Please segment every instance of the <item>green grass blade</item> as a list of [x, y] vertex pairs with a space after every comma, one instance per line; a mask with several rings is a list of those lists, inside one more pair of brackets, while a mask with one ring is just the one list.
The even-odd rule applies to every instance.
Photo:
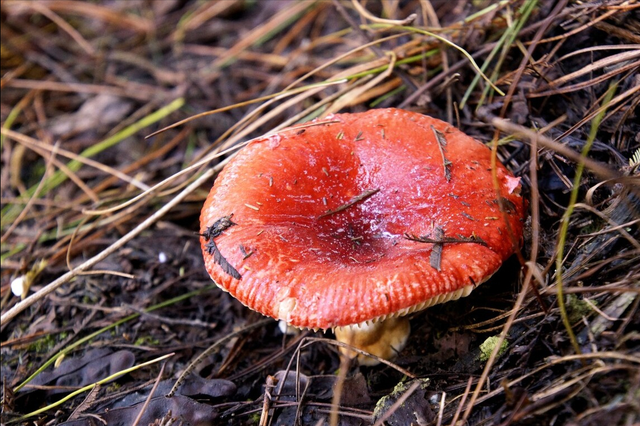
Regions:
[[146, 366], [156, 363], [174, 355], [173, 353], [170, 353], [143, 363], [115, 373], [97, 382], [74, 391], [57, 401], [44, 407], [24, 415], [17, 419], [7, 422], [10, 424], [24, 421], [26, 419], [47, 411], [58, 406], [80, 394], [91, 390], [95, 387], [106, 383], [119, 377]]
[[[106, 326], [66, 347], [53, 356], [47, 361], [30, 376], [12, 390], [15, 393], [21, 389], [49, 366], [56, 362], [59, 358], [64, 356], [80, 345], [90, 341], [99, 335], [131, 320], [137, 318], [140, 314], [136, 313], [121, 319], [108, 326]], [[211, 285], [202, 289], [196, 290], [152, 306], [144, 310], [144, 312], [150, 312], [173, 304], [212, 289], [216, 288], [216, 285]]]
[[[507, 51], [511, 46], [537, 4], [537, 0], [530, 0], [524, 3], [518, 11], [519, 17], [514, 25], [508, 28], [501, 36], [499, 40], [486, 59], [481, 67], [481, 71], [484, 72], [495, 56], [502, 48], [503, 54], [498, 61], [491, 76], [491, 81], [495, 81], [506, 55]], [[467, 89], [460, 103], [460, 110], [465, 106], [469, 98], [479, 81], [481, 75], [477, 74], [474, 78]], [[478, 105], [480, 108], [490, 89], [487, 85], [484, 90]]]
[[[87, 158], [94, 156], [115, 145], [130, 136], [164, 118], [184, 105], [184, 98], [178, 98], [166, 106], [145, 117], [129, 126], [112, 136], [86, 149], [79, 155]], [[63, 183], [68, 178], [65, 174], [58, 170], [45, 182], [41, 189], [43, 195]], [[21, 206], [11, 205], [3, 208], [2, 217], [3, 223], [9, 223], [13, 222], [21, 210]], [[83, 164], [78, 161], [72, 160], [66, 164], [69, 169], [74, 172], [78, 171]], [[33, 195], [38, 185], [35, 185], [28, 189], [24, 197], [29, 197]]]
[[[557, 300], [564, 326], [576, 353], [580, 355], [581, 351], [579, 345], [571, 326], [565, 305], [563, 283], [562, 279], [564, 251], [570, 218], [572, 214], [577, 198], [584, 166], [584, 162], [579, 162], [577, 165], [572, 189], [568, 206], [561, 220], [561, 228], [559, 232], [558, 251], [556, 257], [556, 272]], [[586, 143], [581, 152], [581, 157], [586, 158], [595, 140], [601, 122], [606, 112], [606, 108], [602, 108], [602, 110], [592, 121], [589, 135]], [[617, 88], [617, 83], [612, 83], [609, 88], [603, 101], [603, 106], [608, 105], [612, 98]]]

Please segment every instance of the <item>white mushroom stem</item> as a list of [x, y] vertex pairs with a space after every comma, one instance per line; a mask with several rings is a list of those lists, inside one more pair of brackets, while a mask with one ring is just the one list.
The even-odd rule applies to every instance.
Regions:
[[[337, 340], [387, 360], [393, 358], [397, 353], [403, 349], [408, 339], [410, 332], [410, 325], [407, 317], [396, 317], [381, 321], [370, 323], [365, 323], [341, 327], [337, 327], [334, 331]], [[341, 353], [352, 358], [356, 357], [361, 365], [374, 365], [379, 364], [377, 360], [368, 356], [360, 355], [353, 351], [347, 348], [340, 347]]]

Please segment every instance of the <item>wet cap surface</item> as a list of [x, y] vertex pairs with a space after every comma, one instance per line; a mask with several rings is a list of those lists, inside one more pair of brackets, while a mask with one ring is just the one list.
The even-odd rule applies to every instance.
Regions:
[[[252, 141], [220, 172], [201, 213], [201, 241], [207, 270], [216, 283], [250, 308], [298, 327], [327, 329], [397, 315], [463, 296], [491, 276], [514, 251], [493, 183], [489, 149], [448, 124], [420, 114], [394, 109], [381, 109], [355, 114], [339, 114], [279, 132], [275, 135]], [[496, 172], [508, 222], [516, 238], [521, 239], [524, 208], [518, 180], [499, 163]], [[431, 243], [408, 240], [406, 234], [440, 241], [446, 239], [473, 239], [478, 242]], [[433, 264], [433, 249], [441, 250], [440, 258]]]

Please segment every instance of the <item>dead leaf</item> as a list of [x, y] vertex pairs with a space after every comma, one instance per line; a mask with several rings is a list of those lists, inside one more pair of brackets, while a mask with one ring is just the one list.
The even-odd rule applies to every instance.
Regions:
[[47, 391], [48, 396], [61, 393], [69, 392], [68, 387], [80, 388], [89, 385], [105, 378], [113, 374], [133, 366], [135, 362], [135, 357], [132, 352], [125, 350], [112, 353], [106, 349], [97, 349], [89, 351], [83, 356], [79, 358], [70, 358], [66, 360], [57, 368], [52, 371], [47, 371], [38, 375], [30, 384], [35, 385], [44, 385], [66, 387], [66, 389], [52, 389]]
[[[380, 399], [376, 405], [374, 413], [374, 420], [377, 421], [384, 416], [388, 416], [384, 422], [385, 425], [394, 426], [419, 425], [428, 425], [434, 420], [435, 416], [427, 399], [426, 395], [429, 383], [429, 379], [418, 379], [398, 384], [395, 388], [392, 393]], [[406, 396], [406, 399], [400, 405], [394, 405], [397, 401]]]
[[[219, 412], [212, 406], [198, 402], [190, 398], [179, 395], [175, 395], [171, 398], [164, 396], [157, 397], [151, 399], [139, 422], [140, 425], [146, 425], [154, 423], [156, 419], [161, 419], [171, 412], [171, 418], [176, 420], [171, 424], [181, 424], [193, 426], [207, 426], [212, 425], [215, 419], [219, 416]], [[118, 408], [98, 414], [98, 416], [111, 426], [127, 426], [133, 424], [143, 406], [144, 402], [141, 402], [135, 405], [124, 408]], [[93, 426], [101, 424], [92, 416], [81, 419], [65, 422], [60, 424], [60, 426]]]
[[81, 107], [74, 113], [60, 116], [53, 120], [48, 130], [56, 137], [65, 136], [69, 136], [85, 132], [94, 128], [115, 124], [122, 120], [132, 109], [132, 103], [114, 95], [104, 94], [100, 94], [85, 101]]

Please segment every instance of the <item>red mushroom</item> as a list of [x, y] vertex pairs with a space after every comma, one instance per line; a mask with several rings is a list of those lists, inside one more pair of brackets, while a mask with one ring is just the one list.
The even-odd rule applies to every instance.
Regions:
[[408, 321], [398, 318], [426, 307], [468, 295], [474, 288], [488, 279], [520, 244], [525, 206], [518, 181], [501, 163], [496, 165], [498, 192], [494, 186], [489, 149], [445, 122], [420, 114], [396, 109], [379, 109], [362, 113], [338, 114], [252, 141], [220, 173], [203, 207], [201, 217], [201, 241], [206, 267], [215, 283], [248, 307], [299, 328], [334, 329], [338, 339], [388, 359], [405, 343], [409, 332]]

